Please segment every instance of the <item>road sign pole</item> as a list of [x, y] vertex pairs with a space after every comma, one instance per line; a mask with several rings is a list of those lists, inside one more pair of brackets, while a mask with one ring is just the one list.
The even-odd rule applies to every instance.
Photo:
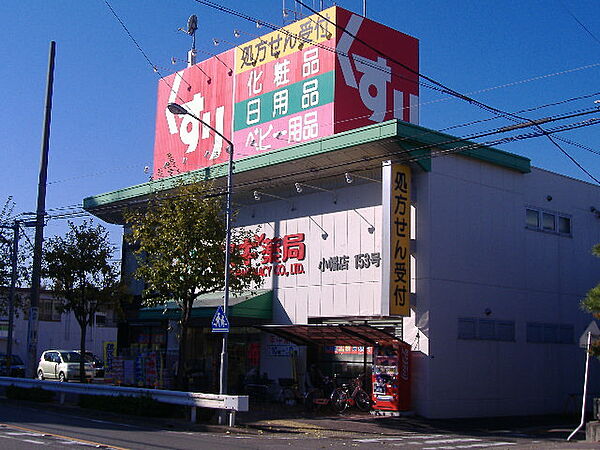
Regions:
[[592, 332], [588, 331], [587, 335], [586, 358], [585, 370], [583, 391], [582, 408], [581, 417], [581, 421], [579, 425], [569, 436], [566, 441], [568, 441], [583, 427], [585, 420], [586, 398], [587, 394], [587, 386], [589, 365], [590, 349]]

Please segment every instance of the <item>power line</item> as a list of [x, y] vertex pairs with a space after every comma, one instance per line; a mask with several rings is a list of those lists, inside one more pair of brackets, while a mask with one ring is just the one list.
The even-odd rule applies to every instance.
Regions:
[[[482, 143], [472, 142], [467, 142], [465, 138], [455, 138], [434, 144], [426, 144], [419, 147], [414, 147], [409, 150], [404, 149], [391, 151], [387, 156], [403, 157], [403, 162], [416, 162], [432, 158], [446, 156], [451, 154], [482, 149], [492, 146], [520, 141], [538, 137], [552, 135], [571, 130], [600, 124], [600, 118], [594, 118], [583, 121], [559, 126], [546, 130], [529, 132], [514, 136], [491, 140]], [[380, 159], [382, 156], [371, 156], [353, 160], [314, 167], [296, 172], [295, 175], [313, 175], [323, 171], [346, 167], [358, 163], [367, 163]], [[286, 174], [263, 178], [236, 184], [236, 189], [252, 187], [258, 184], [286, 179], [290, 176]], [[117, 212], [123, 209], [123, 205], [109, 205], [93, 208], [94, 214], [105, 212]], [[503, 132], [499, 130], [495, 130], [470, 137], [472, 139], [489, 136]], [[160, 193], [166, 198], [189, 195], [191, 194], [164, 194], [164, 191], [154, 191], [154, 193]], [[410, 153], [420, 150], [431, 150], [430, 153], [419, 156], [411, 156]], [[435, 149], [437, 148], [462, 143], [466, 144], [446, 149]], [[223, 193], [218, 187], [211, 190], [217, 195]], [[395, 145], [401, 145], [401, 139], [394, 139]], [[137, 204], [145, 204], [146, 200], [137, 200]], [[130, 208], [135, 208], [135, 204], [131, 201]], [[389, 147], [392, 143], [384, 144]]]
[[[424, 79], [433, 85], [435, 89], [467, 102], [482, 109], [504, 118], [517, 122], [528, 123], [533, 127], [543, 132], [543, 128], [532, 120], [524, 117], [501, 110], [476, 100], [451, 88], [436, 80], [419, 72], [381, 51], [365, 41], [359, 38], [344, 27], [331, 21], [331, 20], [304, 3], [300, 0], [295, 0], [300, 4], [319, 17], [350, 36], [355, 40], [379, 55], [394, 63], [420, 78]], [[211, 1], [205, 0], [195, 0], [196, 2], [239, 17], [272, 27], [268, 22], [261, 21], [235, 10], [218, 5]], [[551, 143], [565, 155], [593, 180], [600, 184], [598, 180], [578, 162], [563, 148], [554, 140], [547, 136]], [[289, 34], [287, 30], [281, 29], [281, 32]]]
[[600, 67], [600, 63], [595, 63], [587, 65], [561, 71], [552, 73], [529, 78], [527, 79], [511, 82], [496, 86], [468, 92], [469, 95], [487, 92], [494, 90], [513, 86], [543, 79], [548, 78], [555, 76], [562, 75], [592, 68]]
[[483, 109], [508, 118], [513, 118], [522, 121], [529, 122], [533, 127], [538, 129], [548, 138], [553, 145], [557, 148], [575, 164], [579, 168], [598, 184], [600, 184], [600, 181], [586, 169], [545, 131], [541, 126], [533, 121], [521, 116], [513, 114], [507, 112], [478, 101], [466, 96], [423, 74], [400, 62], [374, 47], [370, 44], [359, 38], [344, 27], [332, 22], [321, 14], [305, 4], [300, 0], [295, 0], [300, 4], [319, 16], [367, 47], [374, 51], [379, 55], [420, 77], [442, 88], [449, 94], [473, 104]]
[[[527, 112], [531, 112], [549, 107], [556, 106], [564, 104], [571, 102], [598, 96], [600, 95], [600, 92], [593, 92], [595, 93], [582, 95], [577, 97], [573, 97], [559, 101], [554, 102], [519, 110], [514, 112], [513, 114], [521, 114]], [[445, 131], [486, 122], [496, 120], [500, 117], [496, 116], [478, 120], [473, 121], [446, 127], [439, 130], [440, 131]]]
[[[530, 112], [575, 101], [600, 96], [600, 91], [566, 99], [516, 111], [512, 114], [520, 114], [526, 112]], [[48, 183], [49, 185], [73, 181], [100, 175], [109, 174], [140, 166], [138, 164], [134, 164], [126, 166], [115, 168], [111, 170], [106, 170], [52, 181]], [[497, 120], [499, 116], [496, 116], [453, 125], [438, 129], [442, 132]], [[582, 144], [558, 136], [556, 139], [587, 151], [593, 153], [600, 155], [600, 152]], [[483, 91], [516, 84], [521, 82], [516, 82], [481, 90]], [[354, 120], [368, 117], [369, 115], [357, 116], [349, 120]], [[528, 79], [523, 81], [537, 80], [546, 76], [542, 76]], [[405, 109], [405, 107], [387, 110], [386, 112], [393, 112], [399, 109]], [[342, 121], [335, 121], [334, 124], [342, 123]], [[565, 73], [570, 71], [563, 71], [555, 74]], [[422, 102], [420, 106], [425, 105]], [[549, 117], [558, 117], [556, 115]]]
[[600, 44], [600, 40], [579, 20], [565, 4], [565, 3], [561, 1], [561, 4], [563, 7], [568, 13], [577, 23], [590, 37], [598, 43]]
[[[408, 70], [419, 77], [425, 79], [442, 88], [442, 91], [461, 99], [466, 100], [471, 104], [475, 101], [469, 98], [428, 77], [406, 66], [373, 47], [350, 33], [343, 27], [330, 21], [330, 20], [306, 5], [299, 1], [297, 2], [302, 5], [325, 20], [349, 34], [355, 39], [372, 49], [382, 56]], [[212, 2], [204, 0], [196, 0], [196, 2], [215, 8], [223, 12], [229, 13], [261, 25], [266, 25], [273, 29], [279, 29], [279, 27], [260, 20], [256, 19], [232, 9], [223, 7]], [[107, 5], [138, 49], [143, 55], [155, 72], [157, 72], [162, 80], [166, 81], [141, 47], [129, 31], [125, 24], [119, 17], [110, 5], [107, 0], [104, 0]], [[513, 113], [509, 113], [479, 102], [475, 102], [476, 105], [500, 115], [506, 118], [507, 115], [531, 123], [531, 120], [517, 116]], [[322, 46], [327, 50], [331, 51], [336, 54], [342, 54], [336, 49], [332, 49], [326, 46]], [[569, 70], [571, 71], [578, 70], [594, 66], [594, 65]], [[564, 153], [566, 153], [556, 142], [552, 142]], [[191, 87], [180, 73], [179, 75], [182, 80]], [[515, 83], [510, 83], [499, 87], [509, 86]], [[426, 87], [432, 87], [425, 84], [419, 83]], [[378, 66], [373, 66], [379, 70], [382, 69]], [[570, 71], [563, 71], [558, 73], [565, 73]], [[299, 35], [294, 37], [302, 39]], [[168, 83], [165, 84], [172, 88]], [[490, 87], [488, 90], [495, 89]], [[281, 30], [283, 33], [287, 30]], [[581, 166], [580, 168], [585, 171]]]
[[575, 142], [563, 137], [557, 136], [555, 138], [563, 142], [579, 148], [590, 152], [595, 154], [600, 155], [600, 151], [594, 149], [590, 147], [577, 142]]
[[[439, 88], [433, 88], [468, 102], [477, 106], [487, 111], [506, 118], [514, 119], [528, 123], [542, 131], [544, 130], [534, 121], [519, 116], [490, 106], [475, 100], [450, 88], [439, 82], [403, 64], [395, 59], [390, 57], [346, 30], [345, 28], [333, 22], [299, 0], [296, 1], [312, 12], [354, 38], [356, 40], [383, 57], [405, 69], [419, 78], [423, 78]], [[168, 86], [169, 85], [157, 68], [152, 62], [107, 0], [104, 0], [104, 2], [121, 25], [129, 37], [153, 69]], [[264, 24], [276, 29], [274, 26], [263, 21], [258, 20], [234, 10], [217, 5], [212, 2], [204, 0], [195, 0], [196, 2], [252, 21], [256, 23]], [[556, 147], [592, 179], [600, 184], [600, 182], [580, 164], [554, 140], [547, 135], [552, 144]], [[339, 54], [334, 48], [329, 50]], [[285, 29], [280, 31], [287, 32]], [[432, 86], [423, 86], [432, 88]]]
[[108, 170], [99, 171], [77, 176], [55, 180], [48, 183], [49, 185], [53, 184], [57, 184], [67, 182], [74, 181], [86, 178], [115, 173], [116, 172], [122, 172], [122, 171], [140, 166], [140, 164], [131, 164], [133, 165], [121, 166]]
[[[129, 30], [123, 21], [112, 7], [107, 0], [103, 0], [106, 5], [117, 20], [126, 33], [130, 39], [134, 44], [138, 50], [143, 56], [151, 67], [154, 72], [157, 73], [161, 80], [167, 84], [172, 90], [173, 86], [167, 82], [165, 78], [161, 73], [157, 65], [153, 63]], [[191, 86], [183, 77], [178, 71], [175, 75], [180, 77], [183, 82], [187, 84], [190, 89]], [[177, 97], [180, 101], [185, 102], [178, 94]]]
[[153, 70], [157, 71], [155, 66], [134, 37], [125, 24], [118, 15], [107, 0], [103, 0], [106, 5], [117, 20], [126, 33], [135, 45], [139, 51], [144, 57]]

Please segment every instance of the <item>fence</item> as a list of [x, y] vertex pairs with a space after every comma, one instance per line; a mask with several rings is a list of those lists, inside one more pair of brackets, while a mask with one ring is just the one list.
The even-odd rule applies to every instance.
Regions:
[[0, 377], [0, 386], [13, 386], [25, 388], [39, 388], [60, 393], [59, 403], [64, 403], [65, 394], [117, 396], [148, 397], [161, 402], [191, 407], [191, 421], [195, 423], [197, 407], [219, 409], [228, 412], [229, 418], [229, 426], [235, 426], [235, 416], [238, 411], [243, 412], [248, 410], [249, 405], [248, 396], [242, 395], [223, 395], [141, 388], [75, 383], [64, 383], [23, 378]]

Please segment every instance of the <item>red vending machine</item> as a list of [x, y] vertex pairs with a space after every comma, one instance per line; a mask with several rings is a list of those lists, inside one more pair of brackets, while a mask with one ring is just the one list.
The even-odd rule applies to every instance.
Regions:
[[383, 411], [405, 411], [410, 410], [411, 405], [410, 390], [410, 358], [411, 346], [403, 341], [390, 341], [381, 343], [373, 349], [372, 392], [373, 409]]

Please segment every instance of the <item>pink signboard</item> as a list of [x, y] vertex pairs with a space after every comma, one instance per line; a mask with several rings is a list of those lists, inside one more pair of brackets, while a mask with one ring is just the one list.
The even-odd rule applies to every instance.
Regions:
[[184, 172], [227, 161], [226, 143], [218, 136], [189, 115], [179, 116], [169, 112], [167, 105], [172, 102], [180, 104], [224, 135], [232, 136], [233, 95], [234, 75], [232, 70], [235, 50], [231, 49], [216, 58], [212, 58], [160, 80], [158, 90], [158, 101], [154, 155], [154, 177], [159, 178], [175, 174], [177, 171]]
[[418, 84], [418, 40], [338, 7], [332, 7], [318, 14], [300, 20], [165, 78], [159, 82], [154, 159], [154, 177], [159, 178], [209, 166], [227, 161], [227, 143], [191, 116], [175, 116], [167, 110], [168, 103], [179, 103], [232, 141], [235, 147], [234, 158], [239, 159], [324, 137], [340, 132], [395, 118], [406, 121], [417, 122]]
[[336, 133], [396, 118], [408, 122], [417, 123], [419, 87], [417, 74], [419, 70], [418, 47], [418, 40], [402, 33], [338, 7], [336, 22], [347, 31], [338, 33], [336, 48], [337, 52], [334, 119], [335, 123], [334, 132]]

